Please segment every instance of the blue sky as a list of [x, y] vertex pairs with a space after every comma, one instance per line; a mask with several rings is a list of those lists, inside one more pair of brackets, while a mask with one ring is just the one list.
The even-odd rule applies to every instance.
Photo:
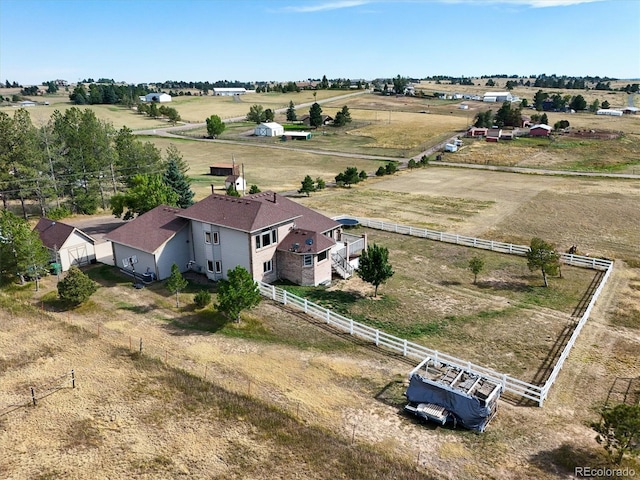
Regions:
[[0, 0], [0, 81], [10, 80], [29, 85], [52, 79], [63, 79], [73, 82], [89, 77], [136, 83], [175, 80], [295, 81], [322, 77], [351, 79], [401, 76], [422, 77], [435, 75], [474, 76], [504, 73], [509, 75], [552, 74], [580, 76], [595, 75], [628, 79], [640, 77], [640, 0], [392, 0], [65, 0]]

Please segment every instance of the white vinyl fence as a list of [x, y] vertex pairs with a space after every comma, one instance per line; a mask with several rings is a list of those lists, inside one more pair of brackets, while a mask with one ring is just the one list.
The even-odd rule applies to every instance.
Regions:
[[[471, 374], [481, 376], [502, 385], [504, 391], [537, 402], [540, 407], [546, 398], [564, 363], [589, 316], [594, 305], [613, 269], [613, 261], [573, 255], [562, 254], [562, 262], [581, 267], [606, 271], [590, 302], [558, 360], [551, 374], [543, 385], [534, 385], [504, 374], [391, 335], [335, 313], [328, 309], [269, 284], [258, 282], [261, 294], [283, 305], [288, 305], [323, 321], [327, 324], [372, 343], [400, 353], [404, 356], [421, 362], [428, 357], [435, 363], [439, 363], [461, 369]], [[525, 255], [529, 247], [473, 238], [464, 236], [393, 224], [361, 218], [357, 218], [361, 225], [371, 228], [378, 229], [471, 247], [480, 248], [508, 254]]]

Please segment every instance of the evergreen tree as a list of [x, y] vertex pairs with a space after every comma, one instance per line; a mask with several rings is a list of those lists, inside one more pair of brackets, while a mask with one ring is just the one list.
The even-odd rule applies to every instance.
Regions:
[[241, 196], [239, 192], [237, 190], [234, 184], [230, 184], [227, 188], [226, 191], [226, 195], [228, 196], [239, 197]]
[[288, 108], [286, 112], [286, 120], [290, 122], [294, 122], [297, 121], [297, 115], [295, 110], [295, 106], [292, 100], [291, 102], [290, 100]]
[[194, 193], [190, 188], [190, 183], [188, 178], [180, 171], [176, 160], [173, 158], [168, 161], [167, 168], [163, 176], [164, 183], [168, 185], [177, 195], [178, 199], [176, 203], [179, 208], [186, 208], [194, 204], [193, 197], [194, 199]]
[[360, 257], [359, 263], [359, 267], [356, 271], [359, 277], [364, 281], [372, 284], [375, 287], [374, 296], [376, 298], [379, 285], [383, 283], [395, 273], [388, 261], [388, 249], [384, 247], [373, 244], [363, 251]]
[[263, 121], [268, 122], [273, 122], [275, 117], [275, 111], [269, 108], [267, 109], [265, 109], [264, 112]]
[[256, 194], [261, 192], [261, 191], [257, 185], [254, 184], [250, 186], [249, 194]]
[[609, 406], [603, 407], [600, 412], [601, 418], [600, 423], [595, 423], [591, 426], [598, 434], [596, 440], [599, 444], [603, 444], [604, 448], [619, 466], [626, 452], [636, 457], [640, 452], [637, 447], [640, 443], [640, 405], [618, 404], [613, 407]]
[[305, 193], [307, 197], [310, 193], [311, 192], [315, 191], [315, 187], [314, 182], [311, 176], [307, 174], [301, 183], [301, 187], [298, 191], [298, 193]]
[[217, 299], [218, 297], [218, 302], [216, 307], [230, 318], [238, 322], [240, 321], [240, 315], [243, 310], [251, 308], [258, 305], [261, 300], [260, 292], [257, 284], [246, 269], [239, 265], [233, 269], [227, 272], [227, 279], [219, 282]]
[[176, 308], [179, 308], [179, 293], [187, 287], [188, 282], [183, 276], [179, 269], [177, 264], [173, 263], [171, 268], [171, 272], [170, 276], [167, 280], [166, 285], [167, 290], [172, 293], [175, 293], [176, 297]]
[[540, 118], [540, 123], [543, 124], [548, 125], [548, 121], [549, 122], [546, 112], [545, 114], [544, 112]]
[[317, 128], [322, 125], [322, 109], [318, 103], [314, 102], [310, 108], [309, 112], [310, 120], [310, 125]]
[[97, 291], [98, 285], [93, 281], [76, 266], [71, 266], [64, 279], [63, 279], [57, 284], [58, 295], [61, 299], [72, 304], [80, 304], [88, 300], [91, 295]]
[[317, 177], [316, 179], [316, 183], [315, 190], [318, 191], [322, 190], [326, 188], [326, 182], [321, 177]]

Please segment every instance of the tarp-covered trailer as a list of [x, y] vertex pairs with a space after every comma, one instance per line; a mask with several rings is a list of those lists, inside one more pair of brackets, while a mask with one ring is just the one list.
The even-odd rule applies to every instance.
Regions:
[[[482, 432], [497, 412], [497, 402], [502, 391], [502, 385], [497, 382], [453, 366], [433, 362], [429, 367], [430, 359], [426, 359], [410, 373], [409, 385], [405, 393], [408, 402], [404, 410], [426, 420], [433, 421], [441, 424], [452, 423], [454, 427], [459, 424], [465, 428]], [[424, 366], [424, 370], [419, 370]]]

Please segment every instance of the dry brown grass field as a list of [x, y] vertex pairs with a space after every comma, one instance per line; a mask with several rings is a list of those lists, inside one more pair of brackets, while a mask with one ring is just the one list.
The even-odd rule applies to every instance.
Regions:
[[[0, 407], [29, 400], [29, 386], [43, 384], [75, 367], [79, 388], [64, 388], [40, 400], [37, 407], [22, 407], [0, 416], [0, 476], [8, 478], [351, 478], [570, 479], [576, 466], [610, 466], [588, 423], [598, 419], [594, 409], [606, 401], [624, 401], [619, 385], [636, 385], [640, 355], [640, 188], [635, 180], [527, 175], [429, 166], [367, 181], [351, 188], [329, 189], [296, 200], [329, 215], [346, 214], [524, 244], [537, 235], [565, 250], [575, 243], [579, 253], [615, 259], [613, 275], [542, 409], [502, 400], [499, 413], [483, 435], [419, 424], [401, 414], [404, 375], [413, 367], [399, 358], [323, 328], [294, 313], [266, 302], [244, 316], [240, 325], [223, 323], [211, 309], [196, 311], [191, 304], [192, 291], [183, 294], [180, 310], [160, 284], [141, 290], [133, 289], [127, 280], [101, 266], [89, 272], [102, 286], [86, 306], [64, 311], [54, 299], [55, 278], [47, 277], [37, 295], [32, 285], [11, 289], [0, 296]], [[336, 283], [331, 291], [357, 297], [353, 312], [410, 336], [419, 342], [531, 380], [571, 320], [575, 299], [590, 277], [588, 271], [566, 270], [566, 280], [552, 279], [551, 293], [540, 294], [538, 275], [502, 256], [488, 255], [486, 276], [474, 287], [464, 265], [473, 251], [370, 230], [371, 240], [389, 247], [396, 275], [380, 288], [381, 300], [370, 300], [371, 288], [355, 279]], [[248, 182], [280, 191], [297, 189], [306, 173], [329, 180], [347, 165], [374, 171], [381, 162], [246, 145], [157, 138], [152, 140], [162, 149], [174, 142], [190, 164], [199, 199], [208, 192], [212, 177], [205, 175], [211, 163], [245, 163]], [[409, 102], [391, 113], [391, 128], [396, 114], [433, 120], [455, 111], [456, 121], [465, 121], [466, 114], [445, 102], [427, 106]], [[396, 98], [380, 100], [358, 96], [348, 102], [361, 117], [387, 114]], [[438, 329], [417, 335], [410, 330], [415, 318], [439, 321]], [[45, 316], [21, 305], [23, 301], [50, 310]], [[143, 356], [132, 355], [132, 351], [143, 337]], [[638, 473], [638, 461], [625, 460]]]

